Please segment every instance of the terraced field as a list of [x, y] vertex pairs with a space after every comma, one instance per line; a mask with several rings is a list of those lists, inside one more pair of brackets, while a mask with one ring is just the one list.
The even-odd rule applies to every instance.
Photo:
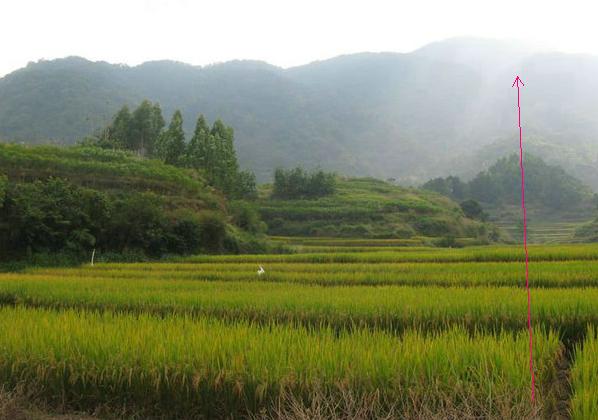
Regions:
[[[598, 338], [598, 245], [530, 246], [536, 400], [531, 404], [522, 255], [520, 247], [423, 248], [384, 240], [345, 240], [341, 243], [319, 239], [314, 243], [304, 239], [302, 246], [320, 247], [320, 251], [282, 255], [197, 256], [156, 263], [130, 264], [99, 264], [66, 269], [34, 269], [0, 275], [0, 381], [7, 387], [25, 387], [52, 406], [91, 412], [101, 405], [124, 417], [193, 418], [247, 417], [256, 418], [351, 418], [367, 412], [366, 418], [557, 418], [594, 419], [598, 412]], [[257, 275], [258, 265], [264, 266], [265, 274]]]
[[[530, 243], [540, 244], [561, 243], [565, 243], [574, 241], [574, 236], [577, 229], [591, 219], [583, 218], [569, 221], [560, 221], [536, 223], [531, 223], [528, 232], [528, 239]], [[496, 222], [496, 225], [505, 231], [516, 240], [521, 237], [521, 232], [513, 227], [514, 223], [510, 221]]]
[[[595, 218], [592, 212], [585, 211], [572, 214], [558, 216], [543, 213], [536, 208], [530, 219], [528, 225], [528, 242], [536, 244], [554, 244], [576, 242], [575, 234], [577, 229]], [[518, 242], [522, 240], [522, 228], [520, 224], [520, 208], [513, 208], [505, 214], [493, 215], [492, 219], [493, 223], [509, 235], [513, 240]]]

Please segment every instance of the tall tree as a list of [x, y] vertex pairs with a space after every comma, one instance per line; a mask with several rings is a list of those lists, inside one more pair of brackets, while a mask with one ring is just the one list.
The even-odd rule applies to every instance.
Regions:
[[132, 117], [130, 112], [128, 106], [124, 105], [118, 112], [114, 117], [109, 132], [109, 136], [113, 144], [122, 147], [129, 145], [131, 142], [131, 125]]
[[186, 156], [186, 164], [191, 167], [197, 169], [202, 169], [206, 170], [210, 153], [209, 152], [211, 147], [210, 142], [210, 129], [203, 115], [199, 115], [193, 136], [188, 145]]
[[165, 126], [165, 121], [163, 117], [161, 108], [159, 103], [154, 103], [152, 110], [152, 123], [151, 127], [149, 140], [146, 146], [147, 147], [148, 155], [152, 156], [154, 152], [154, 148], [155, 144], [160, 136]]
[[203, 115], [200, 115], [198, 119], [193, 137], [188, 145], [185, 162], [186, 165], [203, 171], [209, 183], [220, 189], [230, 196], [251, 198], [256, 195], [255, 177], [253, 173], [245, 171], [239, 171], [239, 167], [234, 146], [234, 132], [232, 128], [226, 125], [220, 120], [215, 121], [210, 129]]
[[185, 150], [185, 137], [183, 127], [183, 119], [180, 110], [176, 110], [166, 131], [161, 135], [157, 149], [157, 154], [165, 163], [173, 165], [180, 165], [183, 163]]
[[251, 197], [256, 195], [255, 177], [251, 172], [240, 172], [234, 145], [234, 130], [218, 118], [210, 128], [203, 114], [198, 117], [194, 134], [187, 146], [185, 142], [182, 113], [178, 110], [175, 112], [167, 130], [164, 130], [165, 123], [159, 104], [145, 100], [131, 113], [126, 105], [120, 109], [109, 126], [104, 130], [105, 136], [92, 140], [94, 145], [106, 148], [122, 148], [137, 152], [143, 156], [149, 156], [158, 158], [169, 164], [202, 170], [208, 182], [228, 195], [238, 197]]
[[132, 116], [130, 141], [126, 145], [126, 149], [138, 151], [141, 155], [152, 154], [154, 145], [160, 134], [164, 126], [164, 120], [162, 116], [161, 110], [158, 104], [152, 104], [149, 100], [144, 100], [134, 112]]
[[234, 132], [232, 128], [227, 126], [219, 119], [214, 122], [211, 132], [214, 139], [216, 164], [215, 165], [215, 184], [227, 193], [232, 193], [234, 190], [238, 172], [238, 164], [234, 147]]
[[285, 170], [281, 168], [277, 168], [274, 173], [273, 197], [278, 198], [314, 198], [334, 194], [336, 187], [336, 178], [334, 173], [327, 173], [320, 170], [309, 173], [305, 171], [302, 168], [298, 167], [293, 169]]

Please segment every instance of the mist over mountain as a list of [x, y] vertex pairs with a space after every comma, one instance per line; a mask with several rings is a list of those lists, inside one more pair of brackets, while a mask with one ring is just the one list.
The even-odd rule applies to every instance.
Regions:
[[235, 61], [202, 67], [169, 61], [148, 62], [134, 67], [89, 61], [76, 57], [33, 63], [0, 79], [0, 138], [6, 141], [71, 143], [103, 126], [123, 104], [135, 105], [146, 98], [160, 103], [167, 117], [179, 106], [183, 112], [187, 134], [191, 133], [198, 113], [204, 113], [209, 120], [221, 118], [235, 129], [239, 159], [243, 167], [254, 170], [260, 180], [269, 180], [274, 167], [300, 165], [335, 170], [348, 175], [390, 177], [407, 182], [422, 182], [432, 177], [453, 173], [474, 174], [500, 157], [517, 150], [516, 90], [510, 87], [516, 73], [526, 82], [522, 92], [522, 114], [525, 139], [529, 138], [533, 153], [552, 163], [558, 163], [596, 189], [598, 185], [597, 161], [598, 151], [598, 81], [594, 76], [598, 71], [598, 57], [547, 52], [511, 43], [483, 39], [459, 38], [431, 44], [411, 53], [366, 53], [347, 55], [286, 69], [255, 61]]

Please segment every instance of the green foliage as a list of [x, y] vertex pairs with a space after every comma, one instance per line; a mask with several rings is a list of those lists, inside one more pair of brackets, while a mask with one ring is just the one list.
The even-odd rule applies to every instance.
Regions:
[[239, 198], [251, 199], [255, 199], [258, 195], [257, 191], [256, 178], [254, 173], [250, 171], [239, 171], [237, 175], [237, 179], [235, 187], [235, 196]]
[[181, 112], [178, 110], [174, 113], [168, 128], [168, 129], [159, 136], [158, 144], [156, 146], [156, 156], [168, 164], [181, 167], [184, 162], [184, 155], [186, 146], [185, 139], [185, 135], [183, 129], [183, 121]]
[[[133, 139], [133, 135], [138, 133], [133, 133], [132, 126], [132, 116], [129, 110], [128, 106], [124, 105], [114, 117], [111, 126], [107, 129], [108, 137], [116, 147], [114, 148], [125, 148], [129, 150], [136, 150]], [[137, 117], [139, 117], [139, 111], [135, 111]], [[136, 121], [137, 126], [141, 121]]]
[[[120, 412], [159, 418], [243, 416], [248, 413], [262, 413], [285, 392], [308, 401], [320, 392], [333, 399], [342, 383], [342, 393], [378, 395], [381, 401], [389, 401], [396, 413], [423, 401], [432, 410], [463, 403], [470, 414], [483, 418], [533, 418], [529, 404], [528, 335], [525, 314], [527, 299], [524, 290], [524, 253], [519, 245], [451, 249], [407, 247], [349, 253], [336, 250], [312, 254], [178, 257], [165, 262], [132, 264], [99, 263], [92, 267], [28, 269], [21, 273], [0, 273], [0, 346], [3, 350], [0, 366], [0, 381], [10, 387], [18, 384], [63, 408], [92, 411], [99, 405], [118, 403]], [[536, 265], [531, 278], [535, 299], [531, 315], [534, 322], [534, 364], [537, 380], [536, 396], [541, 418], [551, 418], [557, 404], [561, 403], [560, 382], [554, 385], [566, 356], [571, 355], [572, 414], [577, 418], [591, 418], [594, 412], [596, 346], [597, 244], [559, 246], [530, 246], [530, 256]], [[398, 244], [397, 240], [303, 238], [297, 242], [337, 245]], [[239, 234], [228, 225], [224, 244], [234, 238], [243, 247]], [[266, 271], [261, 277], [255, 272], [262, 263]]]
[[583, 225], [576, 229], [575, 234], [575, 238], [582, 241], [587, 242], [598, 242], [598, 219], [596, 219], [591, 222]]
[[152, 104], [149, 100], [145, 100], [131, 113], [127, 105], [124, 105], [114, 116], [110, 124], [103, 129], [97, 136], [84, 139], [81, 144], [88, 146], [94, 146], [107, 149], [119, 149], [133, 151], [141, 155], [152, 156], [155, 152], [154, 148], [161, 134], [165, 124], [159, 104]]
[[375, 238], [408, 238], [418, 235], [440, 237], [450, 234], [456, 237], [477, 237], [478, 228], [482, 223], [465, 217], [457, 204], [449, 199], [434, 193], [396, 186], [382, 181], [369, 178], [357, 179], [344, 179], [338, 178], [335, 182], [335, 194], [317, 198], [301, 199], [270, 199], [268, 195], [273, 194], [273, 187], [264, 187], [259, 202], [262, 219], [267, 221], [268, 231], [271, 235], [348, 237]]
[[200, 233], [201, 243], [204, 245], [205, 251], [213, 253], [219, 253], [225, 250], [226, 224], [222, 215], [212, 211], [204, 211], [199, 214], [198, 218], [200, 226]]
[[0, 255], [23, 255], [38, 252], [54, 252], [64, 250], [77, 251], [95, 246], [97, 237], [101, 235], [102, 227], [109, 219], [109, 207], [105, 195], [96, 191], [76, 187], [61, 179], [51, 178], [46, 182], [37, 182], [22, 184], [9, 184], [6, 194], [5, 203], [0, 212]]
[[103, 249], [124, 252], [130, 249], [140, 249], [152, 256], [160, 256], [168, 250], [165, 234], [167, 223], [160, 197], [152, 193], [140, 193], [117, 197], [114, 202], [114, 208], [107, 229], [105, 240], [101, 244]]
[[571, 387], [572, 391], [571, 404], [571, 418], [575, 420], [588, 420], [598, 418], [598, 402], [595, 398], [598, 393], [598, 331], [595, 325], [588, 325], [585, 339], [582, 343], [578, 343], [575, 347], [575, 353], [573, 365], [571, 369]]
[[[105, 124], [123, 103], [138, 105], [139, 98], [151, 98], [161, 103], [169, 115], [179, 106], [187, 120], [186, 131], [192, 134], [194, 119], [201, 111], [211, 120], [221, 117], [235, 128], [242, 166], [255, 172], [260, 183], [270, 179], [274, 166], [324, 165], [351, 176], [366, 174], [382, 178], [421, 180], [455, 171], [457, 160], [461, 169], [469, 173], [513, 150], [515, 143], [511, 135], [501, 141], [501, 148], [494, 153], [491, 141], [504, 133], [504, 121], [512, 121], [512, 108], [494, 102], [478, 108], [479, 115], [472, 119], [469, 107], [484, 95], [497, 98], [502, 88], [498, 82], [484, 87], [484, 80], [506, 80], [510, 78], [507, 62], [519, 62], [521, 51], [504, 45], [470, 46], [471, 40], [460, 40], [452, 45], [438, 43], [410, 54], [352, 54], [289, 69], [251, 61], [238, 61], [203, 67], [169, 61], [153, 62], [133, 67], [88, 61], [78, 57], [34, 63], [0, 80], [0, 138], [29, 142], [55, 141], [71, 143]], [[589, 82], [596, 72], [593, 57], [545, 56], [540, 54], [529, 58], [528, 78], [535, 81], [536, 96], [525, 112], [539, 138], [534, 150], [527, 132], [525, 147], [548, 160], [556, 161], [596, 188], [598, 184], [597, 143], [590, 141], [598, 131], [594, 98], [598, 88]], [[545, 73], [550, 64], [579, 77], [569, 81], [576, 95], [570, 95]], [[479, 160], [471, 156], [478, 150], [483, 154]], [[423, 92], [421, 86], [436, 86]], [[468, 130], [454, 130], [466, 126]]]
[[321, 197], [334, 194], [336, 185], [336, 176], [332, 173], [326, 173], [320, 170], [308, 173], [298, 166], [296, 169], [285, 170], [281, 168], [277, 168], [274, 173], [274, 179], [272, 197], [279, 199], [304, 199]]
[[248, 232], [255, 233], [264, 233], [266, 229], [266, 224], [261, 220], [259, 212], [255, 204], [245, 201], [232, 201], [230, 204], [230, 212], [232, 216], [233, 223], [240, 228]]
[[215, 151], [213, 142], [211, 138], [210, 129], [203, 114], [198, 117], [198, 118], [193, 136], [188, 144], [186, 154], [186, 164], [193, 168], [203, 170], [207, 176], [213, 176], [214, 155]]
[[205, 245], [202, 241], [202, 224], [200, 215], [188, 209], [182, 209], [169, 216], [171, 225], [169, 234], [167, 237], [169, 242], [168, 245], [169, 251], [176, 254], [187, 255], [200, 253]]
[[257, 194], [255, 176], [251, 171], [239, 171], [239, 167], [234, 146], [234, 132], [232, 128], [227, 126], [220, 120], [216, 120], [210, 129], [203, 115], [199, 115], [193, 136], [186, 148], [185, 155], [181, 160], [189, 167], [202, 170], [207, 178], [209, 183], [224, 192], [228, 196], [236, 198], [255, 198]]
[[[432, 190], [457, 200], [472, 199], [493, 206], [516, 205], [520, 203], [521, 195], [521, 187], [519, 157], [515, 154], [502, 158], [487, 170], [481, 172], [470, 181], [466, 183], [462, 182], [458, 177], [436, 178], [423, 185], [424, 189]], [[526, 153], [524, 157], [525, 173], [525, 186], [526, 202], [531, 205], [535, 205], [556, 210], [566, 211], [581, 207], [590, 203], [592, 195], [590, 190], [582, 182], [568, 174], [561, 167], [549, 165], [539, 158]]]
[[452, 198], [456, 200], [462, 200], [466, 194], [466, 190], [467, 186], [458, 177], [454, 176], [449, 176], [445, 178], [435, 178], [427, 182], [423, 186], [423, 188], [429, 190], [434, 191], [438, 193]]
[[136, 152], [140, 155], [155, 157], [170, 165], [194, 169], [202, 172], [209, 184], [224, 192], [227, 196], [237, 198], [255, 198], [257, 194], [255, 176], [251, 171], [239, 171], [234, 142], [234, 133], [232, 128], [226, 125], [220, 120], [216, 120], [210, 129], [203, 114], [198, 117], [194, 134], [188, 144], [186, 144], [182, 113], [178, 110], [175, 111], [167, 129], [163, 130], [165, 124], [159, 104], [153, 104], [145, 99], [133, 113], [125, 106], [115, 115], [111, 123], [96, 137], [88, 137], [79, 143], [83, 146], [92, 146], [108, 149], [123, 149]]
[[143, 159], [125, 151], [107, 150], [91, 147], [68, 147], [42, 146], [30, 147], [0, 143], [0, 170], [6, 174], [10, 180], [27, 182], [39, 179], [43, 180], [51, 176], [68, 179], [71, 183], [98, 189], [134, 191], [151, 191], [157, 194], [183, 197], [187, 200], [197, 200], [197, 205], [213, 208], [219, 207], [221, 199], [207, 188], [203, 179], [197, 174], [187, 170], [164, 164], [156, 160]]
[[76, 254], [85, 254], [93, 248], [112, 250], [121, 252], [131, 248], [140, 249], [158, 257], [168, 249], [160, 242], [164, 235], [164, 215], [157, 196], [151, 193], [126, 195], [126, 198], [115, 198], [101, 192], [75, 186], [62, 179], [50, 178], [47, 182], [37, 181], [30, 183], [15, 183], [9, 185], [5, 205], [0, 212], [0, 255], [14, 257], [46, 252], [72, 252]]
[[214, 143], [214, 156], [215, 160], [211, 166], [214, 174], [213, 182], [215, 186], [226, 192], [230, 193], [234, 192], [238, 174], [238, 164], [236, 154], [233, 143], [234, 139], [234, 132], [232, 128], [227, 126], [219, 119], [214, 122], [210, 133]]
[[[521, 263], [476, 262], [440, 264], [432, 262], [411, 263], [406, 265], [393, 263], [358, 263], [294, 262], [287, 256], [277, 263], [267, 262], [265, 276], [256, 282], [257, 262], [244, 263], [240, 261], [218, 262], [215, 256], [206, 256], [201, 264], [177, 263], [99, 264], [93, 267], [31, 269], [22, 274], [0, 274], [0, 302], [5, 303], [13, 301], [44, 308], [107, 307], [119, 311], [126, 309], [135, 313], [170, 314], [196, 316], [217, 316], [228, 312], [240, 319], [276, 323], [288, 322], [310, 326], [349, 329], [356, 324], [398, 333], [414, 326], [426, 326], [428, 332], [441, 331], [451, 325], [490, 331], [502, 329], [516, 330], [526, 328], [526, 320], [520, 316], [527, 303], [521, 292], [523, 285]], [[595, 301], [598, 297], [597, 281], [588, 278], [583, 282], [583, 266], [588, 266], [588, 262], [567, 261], [562, 268], [559, 263], [544, 261], [538, 264], [543, 277], [537, 276], [534, 291], [537, 303], [531, 307], [535, 325], [559, 329], [570, 337], [583, 335], [587, 323], [598, 323]], [[438, 253], [459, 252], [463, 250], [438, 248]], [[550, 273], [556, 267], [560, 277]], [[592, 273], [598, 271], [592, 262]], [[77, 287], [85, 281], [86, 288]]]
[[4, 175], [0, 175], [0, 209], [3, 206], [6, 193], [6, 192], [8, 188], [8, 178]]
[[164, 198], [153, 193], [114, 194], [78, 187], [60, 179], [51, 178], [46, 182], [20, 183], [10, 184], [7, 192], [6, 203], [0, 210], [0, 255], [11, 258], [18, 258], [33, 254], [49, 252], [68, 252], [85, 257], [94, 247], [103, 252], [117, 252], [123, 254], [140, 251], [152, 257], [159, 257], [168, 253], [185, 255], [202, 252], [216, 253], [236, 250], [236, 245], [225, 247], [227, 222], [221, 213], [207, 210], [197, 213], [188, 209], [181, 209], [174, 212], [166, 212]]
[[461, 202], [460, 205], [461, 208], [466, 217], [477, 220], [486, 221], [488, 217], [486, 213], [483, 210], [482, 206], [475, 200], [470, 199]]
[[[25, 147], [12, 145], [0, 145], [0, 169], [9, 175], [0, 179], [0, 192], [5, 191], [4, 198], [0, 203], [0, 259], [25, 258], [34, 261], [33, 254], [54, 253], [71, 253], [75, 259], [87, 258], [94, 247], [101, 253], [140, 254], [157, 257], [167, 254], [189, 254], [201, 252], [233, 252], [241, 247], [237, 243], [225, 244], [226, 233], [230, 226], [225, 203], [219, 195], [213, 193], [193, 171], [134, 156], [125, 152], [92, 148]], [[260, 222], [254, 219], [255, 214], [245, 212], [245, 227], [257, 233]], [[58, 176], [48, 178], [48, 173]]]
[[451, 235], [448, 235], [436, 240], [435, 244], [440, 247], [447, 248], [455, 248], [459, 246], [455, 237]]
[[[362, 329], [353, 331], [315, 330], [275, 324], [264, 327], [243, 321], [231, 322], [211, 318], [163, 317], [90, 311], [56, 311], [9, 307], [0, 309], [0, 326], [4, 333], [0, 337], [3, 356], [0, 360], [0, 381], [11, 384], [18, 377], [25, 385], [36, 386], [40, 396], [59, 399], [62, 405], [86, 408], [111, 403], [144, 413], [143, 417], [180, 418], [186, 417], [213, 418], [223, 417], [240, 418], [250, 413], [261, 413], [287, 393], [309, 401], [319, 390], [332, 399], [339, 394], [339, 384], [358, 395], [380, 394], [381, 401], [391, 401], [396, 410], [408, 410], [417, 401], [424, 401], [433, 409], [447, 403], [457, 404], [465, 395], [469, 402], [481, 402], [497, 417], [502, 403], [510, 407], [524, 404], [526, 414], [518, 413], [517, 418], [529, 418], [528, 386], [529, 374], [525, 368], [527, 336], [525, 332], [486, 334], [453, 328], [431, 336], [418, 331], [406, 331], [400, 339], [383, 331]], [[553, 364], [561, 349], [557, 333], [534, 330], [536, 343], [535, 364], [539, 378], [555, 375], [556, 369]], [[540, 403], [546, 395], [538, 393]], [[454, 394], [456, 388], [463, 392]]]
[[460, 233], [458, 230], [458, 226], [453, 225], [450, 219], [436, 216], [434, 217], [423, 215], [414, 221], [414, 225], [418, 232], [423, 235], [431, 237], [448, 236], [454, 237]]
[[[157, 103], [153, 104], [145, 99], [133, 113], [129, 121], [129, 127], [124, 126], [123, 128], [128, 135], [128, 139], [124, 142], [128, 150], [136, 150], [142, 155], [152, 155], [154, 146], [160, 135], [165, 124], [160, 107]], [[125, 124], [127, 121], [123, 121]]]
[[77, 145], [83, 147], [95, 147], [103, 149], [112, 150], [125, 150], [124, 145], [118, 140], [109, 136], [109, 131], [106, 129], [101, 132], [99, 136], [87, 136], [81, 140], [77, 141]]

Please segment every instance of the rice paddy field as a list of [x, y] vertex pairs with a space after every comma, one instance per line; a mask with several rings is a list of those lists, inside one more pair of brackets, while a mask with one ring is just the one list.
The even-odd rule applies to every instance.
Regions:
[[[598, 245], [530, 245], [530, 274], [534, 343], [535, 401], [531, 403], [527, 310], [522, 249], [518, 246], [472, 247], [456, 249], [430, 248], [388, 240], [309, 240], [295, 239], [296, 253], [279, 255], [197, 256], [152, 263], [121, 264], [107, 263], [69, 268], [38, 268], [0, 275], [0, 384], [7, 389], [23, 388], [56, 409], [98, 413], [98, 407], [108, 407], [114, 418], [443, 418], [598, 418]], [[266, 270], [262, 276], [256, 273], [260, 265]]]

